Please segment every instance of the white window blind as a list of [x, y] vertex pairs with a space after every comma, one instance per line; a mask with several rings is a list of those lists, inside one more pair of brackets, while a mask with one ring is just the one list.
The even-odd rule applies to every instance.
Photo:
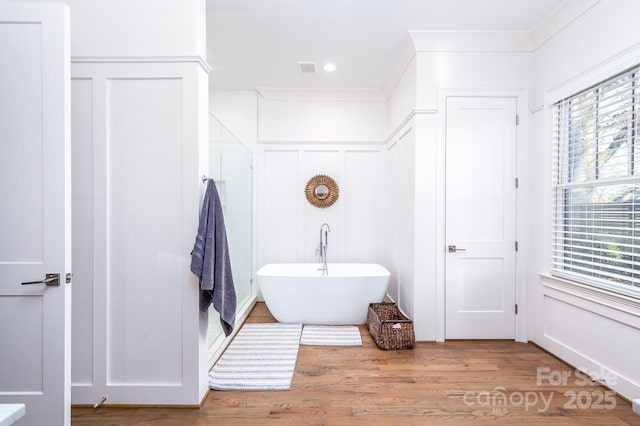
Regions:
[[552, 271], [554, 275], [640, 297], [640, 116], [640, 67], [636, 67], [595, 86], [554, 104], [554, 152], [553, 183], [554, 187], [552, 247]]

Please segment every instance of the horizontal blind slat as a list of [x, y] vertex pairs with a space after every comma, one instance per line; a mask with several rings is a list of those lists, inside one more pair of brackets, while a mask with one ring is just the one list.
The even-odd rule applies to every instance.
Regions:
[[640, 67], [636, 67], [554, 104], [552, 129], [554, 141], [552, 153], [552, 176], [553, 192], [552, 203], [551, 256], [552, 270], [585, 277], [596, 286], [604, 282], [638, 289], [640, 298], [640, 175], [640, 134], [640, 120], [637, 113], [640, 109]]

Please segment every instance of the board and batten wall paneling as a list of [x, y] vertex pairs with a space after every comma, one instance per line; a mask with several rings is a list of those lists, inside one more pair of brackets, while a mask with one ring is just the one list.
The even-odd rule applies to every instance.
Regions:
[[206, 331], [201, 326], [207, 323], [198, 308], [198, 281], [189, 269], [191, 251], [197, 230], [202, 174], [208, 172], [198, 155], [207, 144], [207, 102], [201, 102], [200, 88], [206, 89], [206, 73], [197, 62], [186, 59], [184, 63], [93, 62], [81, 61], [72, 64], [72, 107], [74, 122], [72, 129], [74, 234], [74, 305], [73, 330], [81, 335], [73, 340], [73, 366], [72, 403], [92, 404], [107, 396], [106, 404], [198, 404], [206, 391]]
[[[604, 0], [595, 3], [568, 24], [556, 29], [534, 52], [534, 69], [531, 98], [533, 107], [530, 111], [531, 141], [528, 150], [530, 180], [529, 206], [535, 206], [539, 214], [530, 214], [527, 218], [528, 237], [532, 243], [528, 258], [528, 317], [530, 340], [576, 367], [585, 367], [592, 371], [609, 370], [617, 379], [608, 387], [629, 399], [640, 396], [640, 370], [637, 366], [637, 352], [640, 330], [640, 305], [637, 299], [632, 300], [612, 292], [599, 291], [548, 276], [551, 265], [550, 231], [552, 223], [552, 205], [553, 193], [551, 167], [553, 140], [552, 104], [573, 95], [640, 63], [640, 26], [630, 24], [640, 12], [640, 2]], [[546, 31], [544, 25], [532, 34], [537, 37]]]
[[[640, 337], [640, 315], [638, 311], [640, 304], [637, 300], [616, 301], [602, 297], [598, 292], [584, 292], [580, 287], [548, 277], [543, 278], [542, 316], [543, 322], [540, 326], [543, 335], [538, 339], [547, 349], [572, 365], [597, 379], [606, 379], [608, 387], [623, 395], [634, 395], [638, 386], [637, 377], [637, 357], [632, 355], [636, 353]], [[572, 373], [571, 380], [576, 376]]]
[[373, 262], [385, 265], [385, 246], [380, 244], [386, 241], [385, 223], [388, 200], [385, 193], [386, 184], [385, 177], [384, 151], [379, 149], [373, 150], [366, 150], [346, 149], [344, 156], [343, 184], [340, 189], [342, 198], [349, 208], [343, 209], [341, 232], [344, 236], [343, 242], [344, 246], [343, 251], [348, 255], [351, 262]]
[[415, 137], [413, 129], [413, 119], [399, 131], [397, 136], [393, 138], [388, 146], [387, 160], [389, 177], [387, 191], [388, 236], [387, 261], [391, 274], [391, 278], [389, 286], [389, 295], [408, 316], [413, 318], [414, 292], [414, 212], [415, 205], [414, 180], [414, 151]]
[[302, 208], [302, 214], [301, 221], [303, 225], [301, 261], [309, 263], [318, 262], [319, 258], [315, 249], [319, 249], [320, 235], [320, 228], [323, 223], [327, 223], [332, 231], [327, 234], [327, 262], [338, 262], [342, 257], [341, 242], [343, 242], [339, 211], [346, 202], [342, 193], [333, 205], [326, 208], [318, 208], [307, 202], [304, 192], [307, 181], [315, 175], [322, 174], [332, 177], [341, 189], [344, 185], [342, 174], [343, 152], [336, 149], [310, 149], [302, 148], [301, 157], [299, 183], [295, 191], [301, 194]]
[[[385, 202], [378, 193], [385, 187], [386, 172], [384, 146], [380, 145], [349, 144], [339, 145], [291, 145], [261, 144], [259, 154], [262, 159], [259, 187], [258, 226], [258, 267], [268, 263], [301, 262], [318, 262], [316, 250], [319, 246], [320, 226], [327, 222], [331, 228], [327, 255], [330, 262], [377, 262], [385, 265], [386, 234], [384, 230]], [[336, 203], [328, 208], [322, 209], [310, 205], [306, 199], [304, 191], [307, 180], [318, 174], [325, 174], [335, 179], [340, 189], [340, 196]]]
[[259, 234], [258, 243], [260, 248], [259, 252], [258, 267], [266, 263], [286, 263], [298, 260], [298, 233], [300, 196], [304, 197], [298, 186], [298, 159], [299, 155], [297, 149], [266, 149], [263, 153], [263, 167], [262, 178], [259, 183], [258, 230]]
[[93, 81], [89, 79], [72, 79], [71, 84], [72, 105], [83, 107], [72, 108], [72, 139], [72, 250], [73, 272], [72, 311], [72, 326], [72, 386], [90, 386], [94, 381], [93, 358], [94, 328], [93, 305], [94, 298], [93, 275], [93, 237], [94, 225], [93, 168]]
[[[173, 385], [182, 383], [182, 348], [174, 342], [182, 342], [182, 305], [173, 303], [182, 297], [182, 254], [188, 249], [182, 245], [182, 145], [181, 118], [182, 96], [181, 79], [151, 79], [139, 80], [113, 79], [107, 83], [108, 109], [108, 159], [107, 174], [108, 196], [108, 265], [107, 272], [108, 384], [160, 384]], [[151, 356], [155, 353], [162, 353], [162, 356]]]

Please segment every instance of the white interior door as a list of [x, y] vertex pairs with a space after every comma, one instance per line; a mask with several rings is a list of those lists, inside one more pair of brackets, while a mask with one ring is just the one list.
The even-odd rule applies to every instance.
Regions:
[[515, 339], [515, 189], [516, 141], [516, 98], [448, 97], [446, 113], [446, 240], [447, 244], [446, 265], [446, 302], [445, 339]]
[[[61, 425], [70, 423], [70, 285], [65, 283], [65, 276], [70, 270], [70, 214], [69, 65], [68, 7], [61, 4], [37, 4], [2, 3], [0, 7], [0, 295], [0, 403], [26, 403], [26, 416], [19, 421], [19, 425]], [[23, 283], [44, 280], [47, 274], [55, 274], [57, 282], [30, 284]]]

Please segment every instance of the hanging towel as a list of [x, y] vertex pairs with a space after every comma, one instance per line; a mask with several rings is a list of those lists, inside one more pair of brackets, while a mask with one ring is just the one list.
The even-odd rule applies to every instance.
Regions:
[[236, 296], [232, 274], [222, 207], [216, 186], [213, 180], [209, 178], [200, 215], [199, 226], [192, 254], [191, 270], [200, 280], [200, 311], [205, 312], [213, 302], [214, 309], [220, 314], [220, 321], [224, 332], [226, 336], [230, 335], [235, 325], [236, 303]]

